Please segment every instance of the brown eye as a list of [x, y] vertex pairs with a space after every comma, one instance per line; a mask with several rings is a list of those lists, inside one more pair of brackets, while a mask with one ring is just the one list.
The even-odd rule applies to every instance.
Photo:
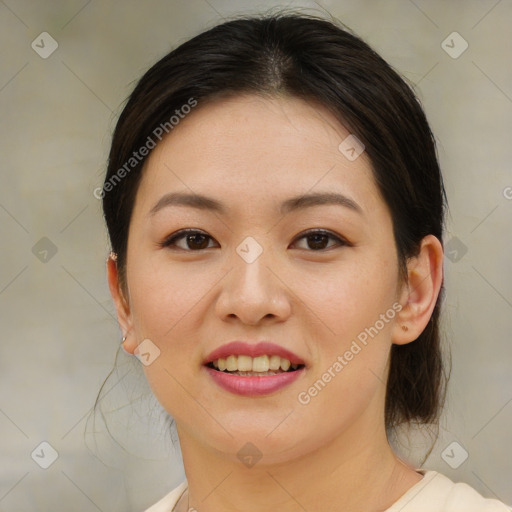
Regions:
[[[332, 247], [349, 245], [349, 243], [338, 236], [328, 231], [322, 230], [312, 230], [305, 233], [295, 240], [307, 239], [307, 248], [314, 251], [321, 251], [332, 248]], [[333, 240], [337, 243], [328, 247], [329, 239]]]
[[[187, 230], [182, 230], [172, 235], [161, 243], [161, 247], [176, 248], [187, 251], [199, 251], [208, 248], [208, 241], [213, 240], [212, 237], [201, 231], [189, 229]], [[184, 240], [184, 244], [180, 245], [176, 242]]]
[[[213, 247], [208, 243], [214, 240], [212, 237], [201, 231], [192, 229], [181, 230], [167, 238], [159, 245], [163, 247], [191, 252], [196, 252]], [[296, 241], [306, 239], [306, 247], [298, 247], [300, 248], [318, 252], [333, 248], [333, 247], [346, 246], [350, 245], [347, 241], [329, 231], [321, 230], [312, 230], [295, 239]], [[336, 242], [329, 246], [329, 240]]]

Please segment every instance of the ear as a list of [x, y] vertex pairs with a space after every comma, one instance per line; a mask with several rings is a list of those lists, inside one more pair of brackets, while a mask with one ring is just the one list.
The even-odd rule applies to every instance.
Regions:
[[432, 315], [443, 282], [443, 250], [441, 242], [433, 235], [427, 235], [422, 241], [418, 255], [409, 259], [407, 263], [407, 281], [402, 288], [399, 300], [402, 308], [396, 316], [396, 321], [393, 329], [392, 340], [394, 344], [402, 345], [416, 340], [426, 327]]
[[115, 305], [118, 321], [122, 332], [126, 339], [123, 344], [124, 349], [128, 352], [132, 354], [137, 346], [137, 344], [133, 329], [132, 317], [131, 316], [129, 302], [125, 297], [121, 289], [116, 258], [114, 253], [110, 253], [106, 263], [107, 274], [109, 289]]

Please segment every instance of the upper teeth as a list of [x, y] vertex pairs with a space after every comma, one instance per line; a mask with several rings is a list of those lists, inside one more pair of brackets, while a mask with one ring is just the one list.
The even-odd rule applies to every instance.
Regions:
[[251, 356], [243, 355], [231, 355], [226, 358], [222, 358], [212, 361], [214, 367], [219, 369], [219, 370], [255, 372], [266, 372], [270, 370], [275, 371], [281, 369], [285, 371], [289, 370], [290, 366], [295, 370], [298, 366], [297, 364], [293, 364], [288, 360], [277, 355], [267, 356], [269, 355], [264, 355], [252, 358]]

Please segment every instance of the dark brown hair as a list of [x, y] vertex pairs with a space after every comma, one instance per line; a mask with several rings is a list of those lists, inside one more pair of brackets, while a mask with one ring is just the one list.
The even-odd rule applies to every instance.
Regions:
[[[218, 25], [185, 42], [162, 58], [143, 75], [130, 96], [120, 116], [114, 132], [102, 196], [104, 213], [113, 251], [117, 254], [121, 282], [124, 289], [127, 241], [130, 220], [145, 158], [125, 167], [137, 150], [146, 145], [159, 126], [168, 126], [171, 117], [192, 99], [200, 105], [226, 95], [249, 93], [270, 97], [282, 95], [295, 97], [328, 108], [364, 145], [372, 164], [375, 181], [391, 213], [401, 279], [405, 277], [407, 258], [416, 255], [423, 237], [431, 233], [442, 242], [444, 214], [446, 199], [433, 136], [422, 108], [411, 88], [374, 50], [338, 22], [309, 15], [282, 12], [277, 14], [236, 18]], [[392, 347], [385, 408], [385, 423], [388, 430], [403, 423], [436, 423], [444, 400], [446, 383], [439, 333], [439, 318], [442, 289], [428, 326], [414, 343]]]

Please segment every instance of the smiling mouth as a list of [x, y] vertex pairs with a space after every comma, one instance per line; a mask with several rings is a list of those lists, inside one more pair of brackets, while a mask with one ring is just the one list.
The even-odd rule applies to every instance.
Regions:
[[256, 357], [252, 357], [247, 355], [231, 355], [226, 358], [220, 358], [206, 364], [206, 366], [212, 369], [223, 373], [246, 377], [262, 377], [294, 372], [306, 366], [301, 364], [292, 364], [289, 360], [276, 355], [264, 355]]

